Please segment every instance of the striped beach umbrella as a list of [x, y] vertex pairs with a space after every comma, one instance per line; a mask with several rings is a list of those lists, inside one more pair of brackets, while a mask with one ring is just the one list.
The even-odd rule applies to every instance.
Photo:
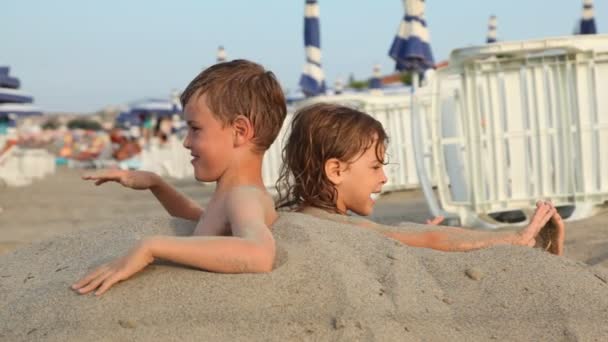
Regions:
[[306, 0], [305, 8], [304, 31], [304, 37], [306, 56], [306, 62], [299, 83], [303, 93], [307, 96], [313, 96], [321, 94], [325, 92], [325, 79], [321, 64], [320, 36], [319, 7], [316, 0]]
[[405, 14], [401, 22], [396, 36], [394, 39], [389, 51], [389, 56], [396, 61], [396, 69], [400, 71], [413, 71], [421, 73], [430, 68], [435, 67], [430, 45], [430, 36], [424, 16], [425, 4], [424, 0], [404, 0]]
[[223, 46], [219, 46], [217, 51], [216, 58], [216, 62], [219, 63], [226, 62], [227, 60], [227, 56], [225, 50]]
[[16, 117], [21, 116], [33, 116], [42, 115], [41, 109], [31, 104], [17, 103], [0, 103], [0, 116], [7, 116], [12, 114]]
[[583, 0], [583, 9], [582, 18], [580, 22], [580, 28], [578, 34], [596, 34], [597, 32], [594, 17], [593, 0]]
[[389, 51], [389, 56], [396, 61], [396, 69], [400, 71], [409, 71], [412, 75], [412, 80], [410, 101], [411, 127], [411, 135], [417, 174], [428, 206], [433, 216], [443, 215], [448, 219], [449, 215], [441, 210], [433, 193], [424, 162], [424, 155], [421, 133], [422, 122], [417, 109], [416, 91], [420, 76], [428, 69], [435, 67], [430, 45], [430, 37], [425, 18], [425, 0], [404, 0], [405, 14], [401, 22], [396, 36]]
[[372, 89], [382, 89], [381, 70], [380, 64], [376, 64], [373, 69], [373, 73], [369, 83], [369, 88]]
[[497, 42], [497, 20], [496, 16], [492, 15], [489, 19], [488, 26], [488, 30], [486, 39], [486, 43], [493, 43]]
[[337, 77], [334, 83], [334, 93], [337, 95], [341, 94], [344, 90], [344, 85], [342, 80], [341, 77]]

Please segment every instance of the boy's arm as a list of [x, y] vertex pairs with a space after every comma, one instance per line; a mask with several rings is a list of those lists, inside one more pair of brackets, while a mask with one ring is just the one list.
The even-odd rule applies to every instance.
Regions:
[[245, 188], [234, 191], [227, 196], [225, 205], [227, 218], [232, 231], [232, 236], [170, 237], [157, 237], [150, 240], [149, 247], [153, 257], [172, 261], [211, 271], [223, 273], [250, 273], [271, 272], [275, 255], [275, 242], [270, 230], [265, 223], [264, 199], [260, 190], [252, 188]]
[[171, 216], [182, 218], [193, 221], [199, 221], [204, 212], [203, 208], [190, 198], [179, 192], [160, 177], [154, 173], [155, 178], [157, 178], [153, 186], [149, 187], [151, 191], [161, 204]]
[[198, 221], [203, 213], [202, 207], [192, 200], [176, 190], [155, 173], [144, 171], [106, 170], [102, 170], [96, 172], [86, 173], [81, 177], [85, 180], [94, 180], [97, 186], [107, 182], [116, 182], [126, 187], [137, 190], [141, 190], [150, 189], [155, 196], [170, 215], [194, 221]]
[[101, 295], [117, 282], [124, 280], [141, 270], [157, 258], [216, 272], [227, 273], [244, 273], [271, 272], [275, 254], [275, 243], [271, 233], [264, 220], [264, 206], [259, 194], [252, 191], [245, 190], [237, 193], [227, 199], [227, 215], [235, 236], [226, 237], [222, 236], [169, 237], [159, 236], [146, 239], [132, 250], [125, 256], [107, 264], [101, 266], [74, 284], [72, 288], [82, 294], [88, 293], [97, 289], [95, 295]]

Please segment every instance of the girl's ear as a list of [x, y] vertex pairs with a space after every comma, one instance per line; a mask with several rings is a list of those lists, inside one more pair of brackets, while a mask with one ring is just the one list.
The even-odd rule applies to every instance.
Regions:
[[329, 180], [335, 185], [339, 185], [342, 181], [344, 172], [343, 171], [343, 163], [336, 158], [331, 158], [325, 162], [325, 172]]
[[253, 139], [254, 135], [254, 129], [251, 121], [246, 117], [242, 115], [238, 115], [232, 122], [232, 126], [234, 134], [233, 143], [235, 147], [241, 146], [249, 142]]

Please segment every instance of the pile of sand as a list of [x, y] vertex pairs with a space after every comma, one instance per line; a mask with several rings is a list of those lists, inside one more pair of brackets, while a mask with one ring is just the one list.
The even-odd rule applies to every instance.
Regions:
[[53, 341], [122, 340], [345, 340], [454, 340], [489, 339], [528, 340], [599, 339], [608, 335], [608, 278], [604, 270], [528, 248], [506, 246], [468, 253], [446, 253], [406, 247], [373, 232], [328, 222], [300, 214], [283, 214], [274, 227], [278, 248], [275, 270], [268, 274], [227, 275], [210, 273], [167, 264], [155, 264], [133, 278], [116, 286], [101, 297], [81, 296], [69, 290], [69, 286], [89, 269], [125, 252], [139, 237], [155, 234], [187, 235], [194, 227], [191, 223], [163, 218], [139, 219], [62, 235], [0, 256], [0, 340], [44, 339]]

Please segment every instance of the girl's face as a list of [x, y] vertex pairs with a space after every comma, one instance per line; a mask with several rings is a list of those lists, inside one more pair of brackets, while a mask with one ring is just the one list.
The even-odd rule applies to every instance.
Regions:
[[371, 195], [380, 193], [382, 186], [386, 183], [387, 178], [384, 172], [384, 164], [378, 160], [376, 153], [376, 143], [369, 148], [354, 161], [349, 163], [343, 163], [345, 166], [340, 176], [341, 180], [336, 186], [338, 194], [337, 199], [337, 208], [342, 212], [349, 210], [359, 215], [367, 216], [372, 213], [375, 200]]

